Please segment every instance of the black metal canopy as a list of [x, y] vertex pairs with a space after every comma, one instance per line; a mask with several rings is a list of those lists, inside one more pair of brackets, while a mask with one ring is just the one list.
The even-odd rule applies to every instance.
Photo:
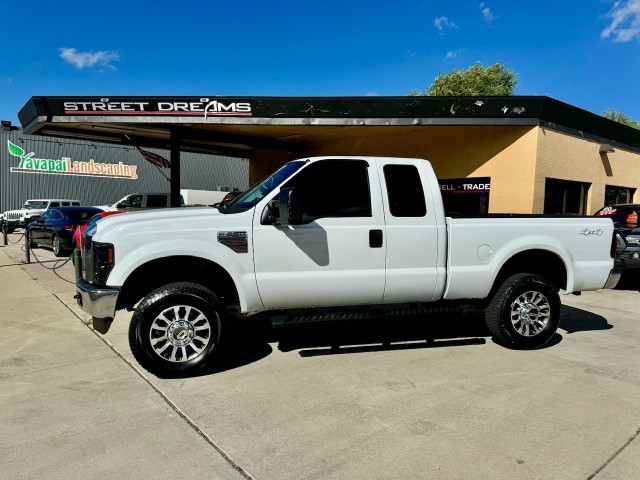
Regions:
[[180, 173], [180, 151], [188, 151], [252, 159], [258, 152], [273, 151], [303, 155], [310, 145], [341, 140], [349, 137], [363, 139], [379, 134], [381, 129], [390, 132], [411, 128], [415, 130], [435, 126], [542, 126], [640, 153], [640, 131], [554, 99], [542, 96], [478, 97], [430, 97], [426, 96], [374, 97], [130, 97], [119, 96], [85, 97], [33, 96], [18, 114], [25, 132], [30, 134], [161, 148], [171, 150], [171, 181], [172, 205], [179, 205]]
[[303, 152], [308, 144], [330, 141], [345, 128], [376, 126], [385, 127], [447, 125], [537, 125], [572, 133], [640, 152], [640, 131], [625, 126], [571, 105], [543, 96], [478, 97], [197, 97], [31, 97], [18, 114], [25, 133], [127, 144], [127, 135], [140, 146], [171, 148], [173, 136], [180, 137], [180, 150], [250, 158], [256, 150]]

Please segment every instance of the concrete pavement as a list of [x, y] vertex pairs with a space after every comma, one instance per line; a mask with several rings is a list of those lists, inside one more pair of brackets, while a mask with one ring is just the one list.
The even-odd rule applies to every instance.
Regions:
[[479, 319], [451, 317], [366, 324], [303, 327], [251, 337], [235, 334], [228, 341], [226, 359], [195, 378], [160, 379], [140, 369], [130, 353], [127, 336], [129, 314], [119, 312], [110, 332], [103, 337], [91, 330], [73, 298], [73, 269], [70, 263], [50, 271], [55, 262], [51, 251], [36, 249], [36, 256], [52, 263], [24, 265], [20, 244], [0, 248], [0, 300], [2, 307], [0, 348], [0, 448], [0, 479], [41, 478], [161, 478], [350, 479], [427, 478], [450, 479], [640, 479], [640, 322], [637, 315], [640, 293], [616, 291], [585, 292], [581, 297], [563, 296], [562, 328], [550, 347], [535, 351], [512, 351], [494, 344]]

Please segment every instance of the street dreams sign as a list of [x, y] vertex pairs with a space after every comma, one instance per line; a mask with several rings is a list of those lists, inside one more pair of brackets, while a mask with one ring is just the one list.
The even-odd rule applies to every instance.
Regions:
[[20, 159], [18, 166], [9, 168], [12, 173], [27, 173], [103, 177], [127, 179], [133, 180], [138, 178], [136, 165], [127, 165], [120, 162], [118, 164], [97, 162], [91, 158], [89, 161], [76, 161], [64, 156], [59, 159], [52, 159], [36, 158], [34, 152], [28, 153], [19, 146], [8, 140], [8, 150], [11, 155]]
[[180, 100], [169, 99], [159, 100], [154, 99], [142, 100], [138, 99], [134, 100], [101, 98], [99, 99], [62, 101], [62, 109], [65, 115], [96, 115], [105, 116], [118, 115], [142, 115], [173, 116], [177, 115], [209, 117], [214, 116], [252, 116], [251, 104], [247, 102], [226, 101], [207, 98]]

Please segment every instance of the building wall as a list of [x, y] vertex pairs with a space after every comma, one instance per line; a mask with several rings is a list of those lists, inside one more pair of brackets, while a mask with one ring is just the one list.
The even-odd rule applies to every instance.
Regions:
[[463, 130], [457, 130], [458, 142], [439, 145], [439, 152], [431, 156], [437, 178], [475, 177], [491, 177], [491, 188], [489, 200], [489, 213], [532, 213], [532, 200], [534, 189], [534, 177], [536, 162], [537, 129], [533, 127], [456, 127]]
[[535, 156], [537, 137], [536, 127], [517, 126], [423, 126], [417, 127], [395, 128], [392, 133], [386, 133], [387, 127], [374, 127], [375, 134], [363, 138], [345, 139], [310, 146], [309, 155], [364, 155], [426, 158], [431, 162], [438, 178], [491, 177], [491, 191], [489, 199], [489, 213], [531, 213], [534, 186]]
[[[66, 198], [77, 199], [88, 205], [98, 205], [112, 203], [130, 193], [139, 192], [170, 192], [170, 182], [133, 147], [28, 135], [18, 130], [0, 131], [0, 212], [19, 208], [27, 198]], [[245, 190], [249, 183], [248, 176], [249, 160], [181, 152], [181, 189], [214, 190], [221, 186]], [[132, 179], [38, 173], [15, 173], [10, 170], [19, 166], [20, 158], [9, 154], [8, 142], [15, 144], [28, 153], [33, 152], [36, 159], [59, 159], [69, 157], [74, 161], [88, 161], [92, 159], [99, 163], [120, 164], [135, 166], [138, 178]], [[170, 151], [149, 149], [165, 157], [170, 158]], [[168, 178], [169, 169], [161, 169]]]
[[[599, 153], [600, 142], [582, 138], [540, 127], [538, 136], [537, 155], [537, 167], [535, 175], [535, 188], [532, 201], [534, 213], [543, 213], [545, 180], [551, 178], [584, 182], [591, 184], [587, 199], [586, 214], [593, 214], [604, 205], [606, 185], [628, 187], [640, 189], [640, 154], [618, 148], [612, 153]], [[635, 200], [639, 199], [637, 192]]]
[[[407, 127], [371, 126], [358, 128], [350, 137], [338, 132], [333, 140], [310, 144], [306, 156], [341, 155], [393, 156], [425, 158], [431, 162], [438, 178], [491, 177], [491, 191], [489, 199], [489, 213], [529, 213], [540, 214], [544, 212], [545, 180], [551, 178], [590, 183], [585, 214], [592, 214], [604, 205], [605, 187], [609, 185], [640, 189], [640, 154], [618, 148], [613, 153], [599, 154], [600, 142], [536, 126], [424, 126]], [[274, 152], [264, 152], [251, 160], [250, 173], [252, 183], [262, 178], [282, 164], [295, 158], [289, 154]], [[636, 193], [636, 201], [640, 194]]]

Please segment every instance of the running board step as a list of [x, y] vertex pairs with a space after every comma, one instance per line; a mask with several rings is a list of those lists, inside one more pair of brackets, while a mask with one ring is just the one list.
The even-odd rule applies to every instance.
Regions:
[[272, 326], [276, 328], [291, 325], [297, 325], [311, 323], [332, 322], [348, 320], [383, 319], [389, 317], [401, 317], [425, 315], [466, 314], [470, 311], [478, 311], [458, 305], [456, 306], [443, 306], [426, 308], [422, 307], [408, 307], [404, 308], [400, 307], [369, 309], [365, 307], [359, 310], [345, 311], [325, 311], [328, 309], [315, 309], [298, 310], [283, 314], [270, 316]]

